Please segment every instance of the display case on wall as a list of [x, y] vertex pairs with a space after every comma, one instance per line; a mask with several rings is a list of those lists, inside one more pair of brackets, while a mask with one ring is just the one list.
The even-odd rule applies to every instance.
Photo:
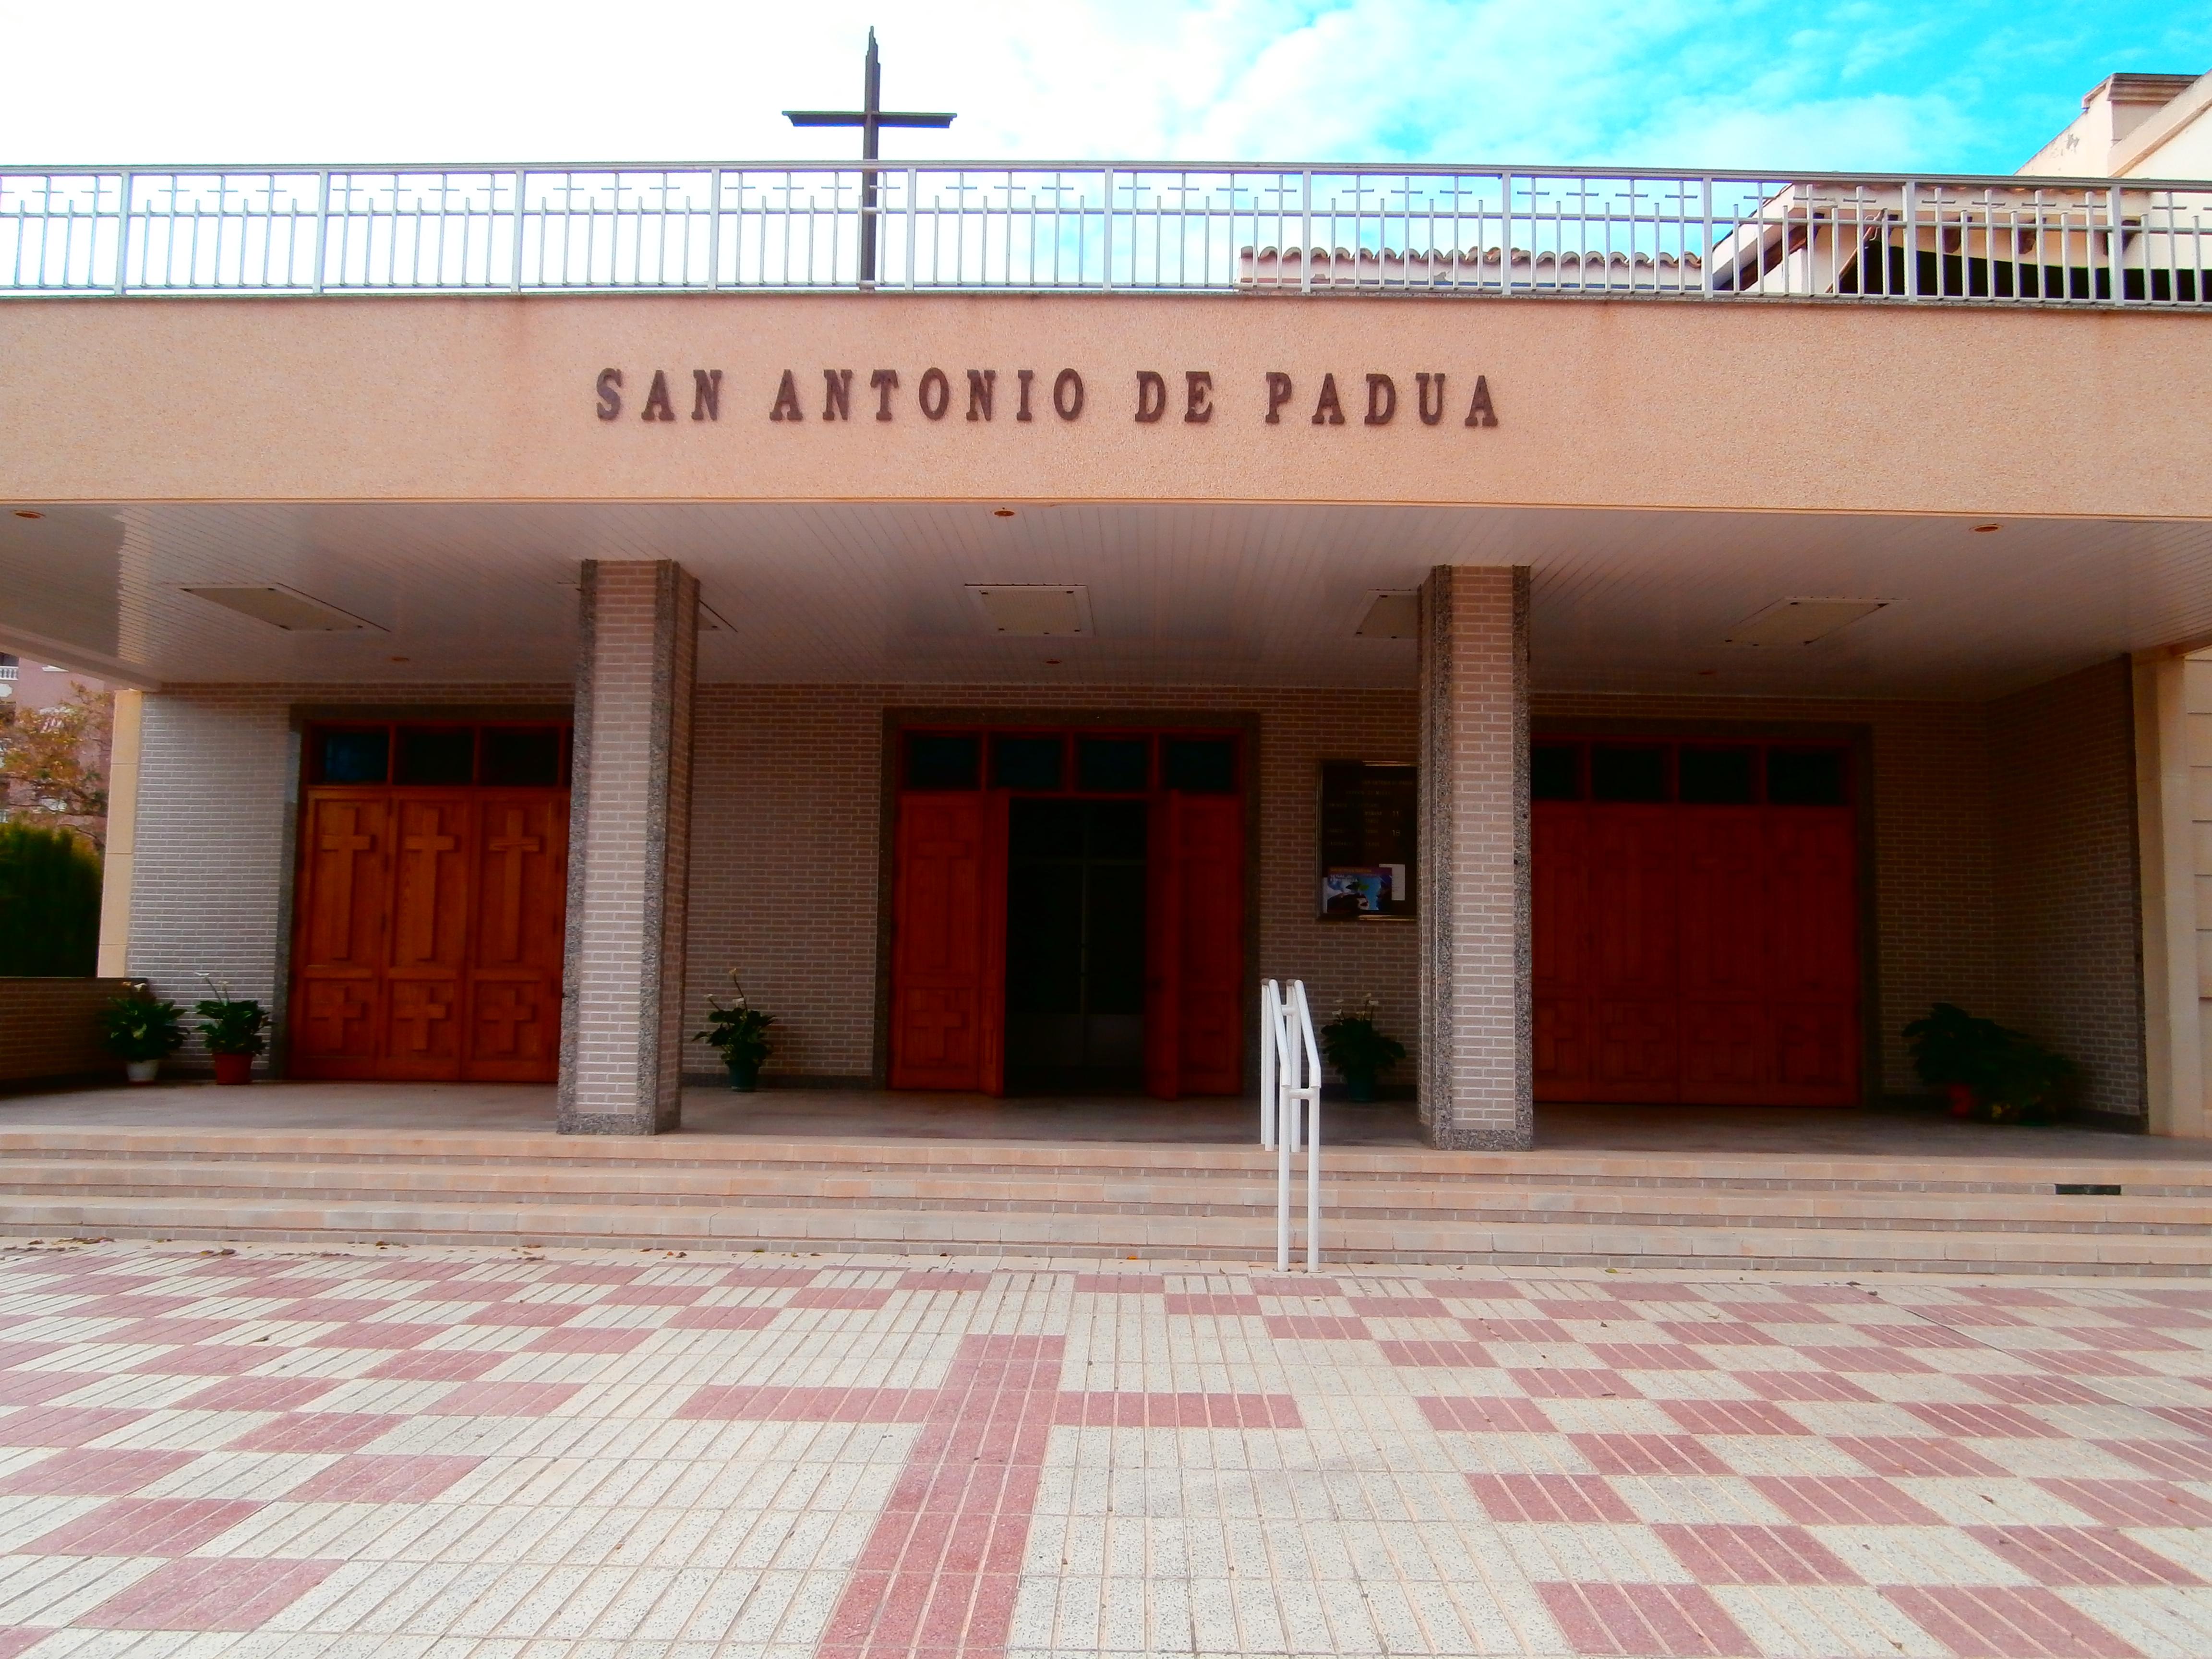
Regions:
[[1328, 760], [1322, 763], [1317, 913], [1324, 920], [1358, 922], [1412, 918], [1416, 913], [1418, 793], [1417, 769], [1413, 763]]

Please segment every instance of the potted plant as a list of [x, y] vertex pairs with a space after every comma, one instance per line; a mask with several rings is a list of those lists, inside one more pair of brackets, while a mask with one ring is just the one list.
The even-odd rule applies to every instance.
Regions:
[[1374, 1101], [1377, 1075], [1390, 1069], [1407, 1054], [1401, 1043], [1381, 1031], [1376, 1023], [1381, 1006], [1370, 994], [1356, 1005], [1340, 1006], [1318, 1034], [1324, 1057], [1345, 1079], [1348, 1097], [1357, 1103]]
[[103, 1044], [108, 1052], [124, 1061], [128, 1082], [149, 1085], [155, 1079], [161, 1060], [182, 1045], [181, 1011], [175, 1003], [155, 999], [149, 989], [129, 992], [107, 1004], [101, 1011]]
[[1953, 1115], [1963, 1119], [1980, 1115], [1995, 1122], [2049, 1123], [2076, 1072], [2072, 1063], [2028, 1036], [1948, 1003], [1936, 1003], [1928, 1017], [1908, 1024], [1903, 1032], [1921, 1080], [1948, 1092]]
[[732, 1090], [750, 1092], [757, 1088], [761, 1068], [772, 1048], [766, 1030], [775, 1023], [774, 1015], [751, 1008], [733, 969], [729, 974], [734, 1000], [726, 1006], [719, 999], [709, 998], [708, 1030], [695, 1034], [691, 1040], [703, 1042], [719, 1052], [727, 1070]]
[[228, 1085], [247, 1085], [253, 1059], [266, 1049], [267, 1012], [258, 1001], [232, 997], [228, 986], [203, 973], [201, 976], [214, 994], [194, 1004], [201, 1022], [195, 1027], [212, 1055], [217, 1084]]

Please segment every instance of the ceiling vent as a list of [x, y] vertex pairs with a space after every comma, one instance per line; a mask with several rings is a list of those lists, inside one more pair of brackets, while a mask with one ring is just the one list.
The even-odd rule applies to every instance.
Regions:
[[1419, 623], [1419, 596], [1416, 591], [1372, 591], [1362, 617], [1354, 632], [1357, 637], [1376, 639], [1409, 640], [1417, 637]]
[[1827, 636], [1891, 604], [1886, 599], [1796, 598], [1780, 600], [1751, 615], [1729, 630], [1723, 643], [1739, 647], [1771, 647], [1807, 645]]
[[1082, 585], [969, 585], [967, 589], [989, 630], [999, 635], [1035, 637], [1091, 636], [1092, 630], [1087, 587]]
[[386, 631], [377, 624], [289, 588], [273, 585], [249, 586], [195, 586], [184, 587], [183, 591], [235, 612], [289, 631]]

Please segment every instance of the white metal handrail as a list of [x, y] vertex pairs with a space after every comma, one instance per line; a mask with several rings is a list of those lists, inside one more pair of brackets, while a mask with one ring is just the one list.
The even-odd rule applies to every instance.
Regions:
[[877, 289], [1343, 292], [2186, 308], [2212, 307], [2212, 182], [1564, 168], [1152, 162], [605, 164], [0, 169], [0, 296], [781, 290], [860, 288], [860, 225], [874, 221]]
[[1320, 1261], [1320, 1094], [1322, 1071], [1316, 1036], [1303, 981], [1291, 981], [1282, 987], [1271, 979], [1261, 986], [1261, 1146], [1278, 1150], [1277, 1264], [1279, 1271], [1288, 1271], [1291, 1261], [1295, 1157], [1304, 1146], [1306, 1167], [1306, 1236], [1308, 1271], [1317, 1271]]

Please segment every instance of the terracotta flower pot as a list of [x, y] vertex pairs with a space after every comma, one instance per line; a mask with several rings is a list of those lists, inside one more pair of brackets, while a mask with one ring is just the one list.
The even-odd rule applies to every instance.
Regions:
[[1954, 1083], [1947, 1086], [1952, 1117], [1961, 1119], [1970, 1118], [1974, 1113], [1978, 1102], [1975, 1088], [1971, 1084]]
[[253, 1057], [251, 1054], [218, 1054], [212, 1055], [216, 1084], [226, 1085], [243, 1085], [249, 1083]]

